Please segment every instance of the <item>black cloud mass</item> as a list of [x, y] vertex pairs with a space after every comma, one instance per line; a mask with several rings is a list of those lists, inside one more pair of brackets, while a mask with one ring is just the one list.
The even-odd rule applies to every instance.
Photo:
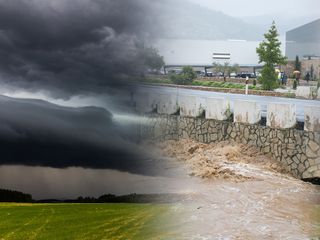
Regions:
[[147, 25], [153, 25], [151, 14], [153, 7], [152, 1], [141, 0], [13, 0], [0, 0], [0, 80], [2, 84], [31, 91], [47, 90], [55, 98], [67, 98], [72, 95], [94, 92], [99, 93], [106, 91], [111, 88], [120, 86], [123, 78], [140, 74], [144, 66], [143, 58], [141, 57], [144, 40], [151, 38]]
[[63, 107], [40, 100], [35, 100], [17, 99], [1, 96], [0, 98], [0, 165], [12, 165], [45, 166], [60, 168], [73, 167], [95, 168], [102, 169], [112, 169], [148, 175], [154, 174], [146, 164], [146, 156], [139, 150], [139, 146], [133, 142], [125, 141], [122, 133], [118, 131], [110, 113], [104, 109], [95, 107], [73, 108]]
[[[148, 0], [0, 0], [0, 88], [18, 90], [28, 92], [44, 92], [53, 98], [69, 100], [72, 96], [89, 96], [104, 95], [113, 96], [115, 92], [121, 92], [115, 99], [109, 98], [112, 104], [120, 98], [123, 91], [131, 91], [131, 84], [127, 84], [128, 79], [139, 76], [145, 68], [145, 63], [143, 58], [144, 42], [153, 37], [146, 26], [154, 25], [152, 21], [153, 2]], [[145, 156], [137, 150], [138, 146], [127, 138], [129, 134], [115, 125], [111, 114], [106, 109], [93, 107], [81, 108], [67, 108], [39, 100], [16, 99], [0, 96], [0, 165], [8, 164], [13, 165], [18, 164], [32, 166], [47, 166], [61, 168], [76, 166], [88, 168], [106, 168], [137, 173], [151, 174], [144, 169]]]

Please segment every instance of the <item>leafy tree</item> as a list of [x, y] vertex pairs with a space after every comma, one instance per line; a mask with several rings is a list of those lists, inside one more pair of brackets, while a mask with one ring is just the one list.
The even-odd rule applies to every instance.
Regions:
[[216, 72], [220, 72], [223, 73], [223, 76], [227, 76], [226, 75], [230, 77], [230, 74], [233, 72], [238, 72], [239, 70], [239, 65], [235, 64], [231, 66], [230, 67], [229, 63], [219, 64], [221, 63], [213, 63], [213, 68], [214, 68]]
[[279, 35], [274, 21], [271, 27], [268, 32], [264, 35], [265, 39], [261, 42], [256, 50], [259, 57], [259, 63], [264, 63], [264, 66], [261, 72], [262, 75], [260, 79], [263, 89], [268, 90], [273, 90], [278, 86], [277, 75], [275, 71], [275, 65], [281, 65], [286, 64], [286, 57], [283, 56], [280, 49], [281, 43], [278, 38]]
[[172, 74], [170, 77], [171, 81], [176, 84], [181, 85], [187, 85], [192, 83], [195, 78], [196, 80], [197, 75], [196, 74], [190, 66], [186, 66], [184, 67], [183, 68], [181, 74]]

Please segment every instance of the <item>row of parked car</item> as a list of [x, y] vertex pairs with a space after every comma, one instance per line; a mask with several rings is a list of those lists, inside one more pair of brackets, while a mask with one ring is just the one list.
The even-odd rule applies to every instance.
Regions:
[[[240, 74], [235, 73], [231, 73], [230, 76], [232, 78], [256, 78], [260, 75], [253, 73], [238, 73]], [[204, 77], [224, 77], [223, 73], [216, 73], [210, 72], [204, 73], [206, 72], [202, 72], [197, 76]]]
[[[229, 77], [228, 75], [227, 77], [236, 78], [244, 78], [244, 79], [248, 77], [249, 78], [256, 78], [260, 76], [260, 73], [245, 73], [241, 72], [243, 73], [231, 73]], [[214, 72], [206, 71], [208, 72], [202, 71], [196, 71], [196, 74], [200, 77], [224, 77], [224, 74], [221, 72]], [[169, 74], [176, 74], [178, 75], [182, 73], [182, 69], [172, 69], [167, 72]]]

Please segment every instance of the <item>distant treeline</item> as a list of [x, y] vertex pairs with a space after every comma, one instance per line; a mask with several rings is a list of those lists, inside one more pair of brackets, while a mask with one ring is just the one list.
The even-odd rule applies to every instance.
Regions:
[[9, 202], [26, 203], [33, 202], [32, 195], [23, 193], [21, 192], [9, 190], [4, 189], [0, 189], [0, 202]]
[[101, 196], [97, 198], [89, 197], [80, 197], [74, 200], [42, 200], [37, 202], [46, 203], [60, 203], [58, 202], [65, 203], [172, 203], [177, 202], [183, 200], [185, 196], [180, 194], [132, 194], [128, 195], [118, 196], [111, 194], [107, 194]]
[[52, 199], [40, 200], [36, 201], [32, 199], [32, 195], [16, 191], [0, 189], [0, 202], [6, 202], [29, 203], [33, 202], [36, 203], [171, 203], [181, 201], [186, 196], [178, 194], [132, 194], [128, 195], [118, 196], [111, 194], [106, 194], [101, 196], [97, 198], [89, 197], [79, 197], [73, 200], [62, 200]]

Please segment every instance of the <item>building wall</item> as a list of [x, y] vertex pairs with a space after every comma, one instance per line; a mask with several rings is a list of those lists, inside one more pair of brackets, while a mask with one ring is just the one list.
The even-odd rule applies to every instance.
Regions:
[[[313, 66], [314, 70], [314, 76], [315, 80], [319, 79], [320, 77], [320, 59], [315, 59], [307, 60], [305, 59], [300, 61], [301, 63], [301, 78], [304, 78], [309, 71], [310, 74], [311, 66]], [[288, 76], [292, 76], [295, 69], [295, 61], [289, 61], [287, 65], [281, 67], [281, 70], [285, 72]]]
[[[199, 40], [184, 40], [166, 39], [162, 39], [154, 43], [154, 47], [159, 50], [160, 55], [164, 56], [165, 63], [168, 65], [211, 65], [215, 62], [220, 62], [213, 59], [213, 53], [230, 53], [231, 55], [230, 64], [249, 65], [258, 65], [258, 56], [256, 52], [256, 48], [258, 47], [259, 43], [258, 41], [228, 41], [229, 40], [221, 41]], [[224, 60], [220, 61], [224, 63]]]
[[301, 61], [301, 70], [304, 77], [309, 71], [310, 74], [311, 66], [313, 66], [314, 70], [314, 75], [315, 79], [319, 79], [320, 77], [320, 59], [315, 59], [313, 60], [305, 60]]
[[320, 19], [317, 20], [299, 27], [287, 32], [286, 37], [286, 55], [289, 60], [294, 60], [297, 54], [301, 59], [306, 55], [320, 56]]

